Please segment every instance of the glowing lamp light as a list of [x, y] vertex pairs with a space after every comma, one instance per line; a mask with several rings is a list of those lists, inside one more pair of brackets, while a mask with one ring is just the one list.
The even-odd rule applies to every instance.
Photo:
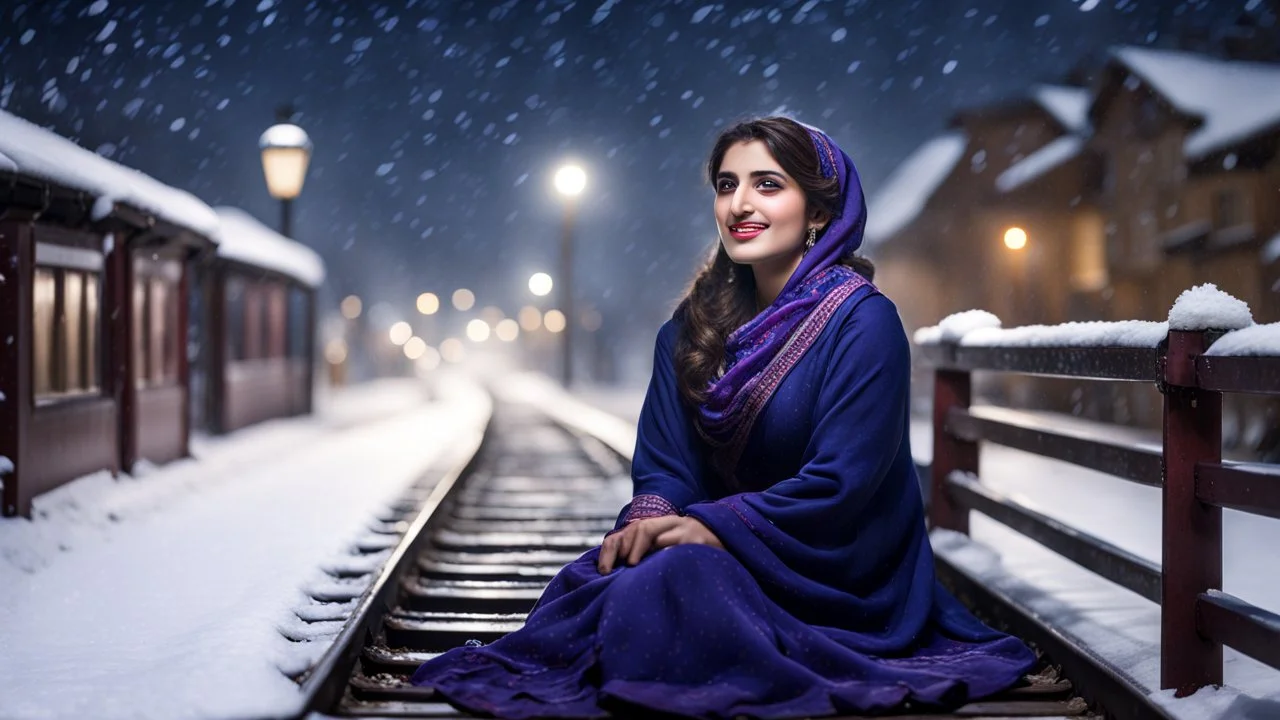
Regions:
[[530, 306], [524, 306], [518, 313], [518, 319], [520, 327], [529, 333], [538, 330], [542, 325], [542, 314], [536, 307]]
[[566, 318], [560, 310], [552, 309], [546, 312], [543, 318], [543, 323], [547, 330], [553, 333], [558, 333], [563, 331], [566, 326]]
[[556, 172], [553, 180], [556, 190], [562, 195], [568, 197], [575, 197], [581, 194], [585, 188], [587, 179], [585, 171], [579, 166], [570, 164], [560, 167]]
[[454, 338], [448, 338], [440, 344], [439, 352], [444, 361], [455, 364], [462, 362], [465, 357], [465, 348], [461, 340]]
[[550, 274], [539, 272], [532, 275], [528, 282], [528, 287], [533, 294], [540, 297], [548, 295], [553, 288], [553, 281]]
[[1022, 228], [1016, 227], [1010, 227], [1004, 234], [1003, 240], [1006, 247], [1011, 250], [1018, 250], [1022, 249], [1026, 246], [1028, 237], [1026, 232]]
[[346, 343], [340, 339], [334, 339], [327, 344], [325, 348], [325, 358], [330, 364], [339, 365], [343, 363], [347, 358], [348, 350]]
[[398, 346], [404, 346], [413, 336], [413, 332], [411, 327], [407, 322], [401, 321], [392, 325], [389, 331], [389, 337], [391, 342]]
[[347, 319], [352, 320], [356, 319], [362, 314], [362, 301], [357, 295], [349, 295], [343, 299], [340, 305], [341, 314]]
[[477, 343], [486, 341], [490, 335], [491, 329], [488, 323], [481, 319], [477, 318], [470, 321], [466, 327], [466, 336], [472, 341]]
[[262, 135], [259, 141], [264, 172], [269, 192], [275, 199], [294, 200], [301, 192], [312, 149], [312, 144], [306, 132], [301, 128], [291, 123], [281, 123], [268, 128]]
[[466, 311], [471, 309], [475, 303], [475, 296], [473, 292], [467, 289], [463, 288], [455, 291], [452, 296], [452, 302], [454, 307], [460, 311]]
[[496, 326], [494, 332], [498, 339], [504, 342], [511, 342], [517, 339], [520, 330], [520, 326], [515, 319], [507, 318], [500, 321]]
[[432, 315], [439, 311], [440, 305], [439, 299], [434, 293], [424, 292], [418, 296], [416, 303], [417, 311], [423, 315]]
[[427, 346], [424, 340], [415, 336], [409, 339], [403, 346], [403, 351], [406, 357], [410, 360], [417, 360], [422, 357], [426, 350]]

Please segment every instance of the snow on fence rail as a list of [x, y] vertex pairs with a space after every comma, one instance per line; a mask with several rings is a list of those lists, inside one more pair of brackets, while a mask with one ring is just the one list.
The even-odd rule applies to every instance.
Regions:
[[[1171, 311], [1168, 323], [1091, 323], [1000, 329], [998, 319], [966, 313], [915, 334], [920, 357], [935, 373], [930, 525], [968, 533], [969, 511], [980, 511], [1087, 569], [1161, 605], [1161, 688], [1176, 688], [1179, 697], [1204, 686], [1222, 684], [1222, 648], [1224, 644], [1280, 670], [1280, 616], [1222, 592], [1222, 507], [1280, 519], [1280, 466], [1222, 462], [1222, 396], [1223, 392], [1280, 395], [1280, 325], [1254, 325], [1247, 305], [1207, 284], [1184, 292]], [[1130, 481], [1161, 488], [1163, 495], [1163, 563], [1162, 567], [1052, 519], [984, 487], [978, 476], [978, 443], [984, 440], [1082, 466]], [[1062, 429], [1009, 409], [971, 408], [972, 371], [993, 371], [1111, 381], [1155, 382], [1164, 396], [1164, 444], [1158, 448], [1131, 445], [1104, 434]]]

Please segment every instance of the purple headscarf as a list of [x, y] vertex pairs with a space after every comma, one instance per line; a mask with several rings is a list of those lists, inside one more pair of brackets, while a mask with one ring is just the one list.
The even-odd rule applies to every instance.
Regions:
[[710, 384], [706, 400], [698, 409], [695, 422], [701, 435], [716, 448], [715, 463], [722, 475], [732, 481], [733, 472], [757, 415], [787, 373], [807, 351], [833, 313], [853, 291], [869, 282], [839, 261], [861, 246], [866, 218], [865, 201], [857, 171], [850, 157], [821, 130], [807, 126], [824, 178], [838, 177], [842, 205], [771, 305], [733, 333], [726, 340], [724, 374]]

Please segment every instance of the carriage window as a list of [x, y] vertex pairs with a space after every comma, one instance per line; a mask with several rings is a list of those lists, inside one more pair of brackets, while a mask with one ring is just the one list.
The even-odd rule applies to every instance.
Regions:
[[33, 299], [33, 382], [36, 398], [54, 393], [54, 342], [56, 290], [56, 270], [37, 267], [34, 274]]
[[173, 276], [181, 274], [176, 263], [167, 263], [158, 267], [161, 275], [139, 273], [134, 283], [135, 379], [139, 387], [176, 385], [179, 381], [178, 355], [181, 336], [178, 325], [178, 298], [179, 286]]
[[83, 366], [83, 345], [82, 341], [84, 288], [83, 277], [79, 272], [64, 271], [63, 303], [64, 309], [61, 326], [61, 341], [63, 352], [64, 383], [67, 390], [85, 388]]
[[289, 302], [287, 326], [288, 330], [288, 356], [295, 358], [305, 358], [307, 354], [308, 297], [306, 292], [296, 287], [290, 287], [289, 292]]
[[247, 359], [244, 335], [245, 331], [246, 289], [244, 280], [235, 276], [226, 278], [225, 289], [225, 309], [227, 356], [229, 362]]
[[150, 357], [147, 351], [148, 341], [152, 331], [148, 309], [148, 284], [144, 282], [135, 282], [133, 288], [133, 302], [134, 322], [133, 343], [135, 384], [139, 387], [145, 387], [150, 376], [149, 365]]
[[63, 397], [94, 392], [100, 389], [100, 283], [97, 273], [53, 267], [37, 267], [34, 272], [33, 295], [33, 343], [32, 369], [34, 397], [41, 402]]

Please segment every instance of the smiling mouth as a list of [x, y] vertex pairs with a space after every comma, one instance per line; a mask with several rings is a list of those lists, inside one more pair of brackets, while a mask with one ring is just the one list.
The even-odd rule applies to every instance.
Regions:
[[755, 237], [764, 231], [768, 226], [763, 224], [755, 223], [743, 223], [731, 225], [728, 228], [732, 237], [738, 240], [747, 240]]

